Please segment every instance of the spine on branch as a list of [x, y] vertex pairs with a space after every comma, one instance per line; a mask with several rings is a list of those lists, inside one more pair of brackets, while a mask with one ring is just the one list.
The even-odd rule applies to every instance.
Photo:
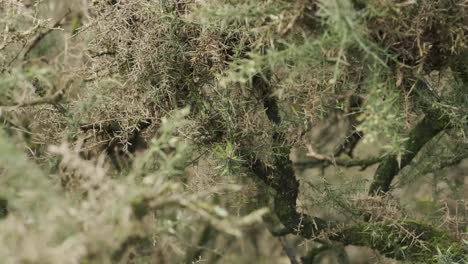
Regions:
[[364, 223], [345, 228], [334, 233], [330, 238], [334, 240], [339, 241], [346, 245], [351, 245], [365, 246], [377, 250], [386, 257], [409, 261], [419, 263], [439, 263], [434, 257], [436, 250], [443, 252], [451, 251], [453, 259], [457, 261], [456, 263], [465, 263], [468, 252], [466, 248], [456, 240], [448, 235], [447, 233], [432, 226], [414, 221], [407, 220], [402, 222], [390, 223], [385, 222], [371, 223]]
[[[411, 162], [426, 143], [443, 131], [449, 125], [449, 120], [438, 111], [432, 108], [432, 105], [427, 104], [424, 100], [424, 96], [420, 96], [423, 107], [426, 114], [422, 120], [411, 130], [409, 137], [404, 146], [405, 152], [402, 156], [399, 162], [396, 155], [390, 155], [383, 160], [378, 167], [375, 173], [373, 182], [370, 187], [369, 194], [372, 195], [377, 195], [380, 193], [385, 193], [389, 191], [392, 182], [394, 178], [399, 172], [403, 168]], [[416, 93], [430, 91], [425, 82], [421, 80], [418, 80], [415, 85], [416, 89]], [[429, 94], [432, 98], [436, 98], [434, 94]]]

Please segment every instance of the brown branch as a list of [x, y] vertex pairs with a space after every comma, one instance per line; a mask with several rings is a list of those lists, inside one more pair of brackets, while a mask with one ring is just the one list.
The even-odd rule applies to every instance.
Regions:
[[356, 130], [354, 126], [351, 130], [351, 133], [345, 138], [344, 142], [337, 147], [334, 156], [338, 157], [339, 156], [344, 153], [353, 158], [353, 154], [354, 150], [359, 142], [363, 137], [364, 136], [362, 131]]
[[446, 160], [441, 161], [426, 169], [425, 169], [420, 173], [425, 174], [441, 170], [445, 168], [455, 166], [460, 164], [463, 160], [468, 158], [468, 151], [467, 153], [463, 153], [461, 154]]
[[[8, 68], [10, 68], [14, 61], [15, 62], [16, 60], [20, 55], [23, 49], [25, 48], [26, 44], [23, 44], [21, 48], [18, 52], [16, 52], [15, 56], [8, 61], [5, 66], [3, 66], [0, 72], [1, 73], [2, 73], [6, 72]], [[8, 72], [10, 72], [9, 69]]]
[[345, 139], [343, 143], [338, 146], [335, 151], [334, 156], [337, 157], [344, 153], [353, 158], [353, 153], [360, 140], [364, 137], [363, 132], [356, 129], [356, 128], [361, 122], [357, 117], [360, 112], [363, 101], [362, 97], [355, 95], [351, 95], [349, 98], [348, 107], [346, 116], [348, 117], [348, 134]]
[[430, 96], [432, 100], [437, 100], [436, 96], [423, 80], [418, 80], [415, 85], [417, 94], [418, 93], [426, 113], [425, 117], [412, 129], [409, 135], [409, 139], [405, 143], [404, 147], [405, 153], [399, 158], [395, 155], [387, 156], [380, 164], [375, 173], [373, 182], [370, 187], [369, 194], [372, 195], [388, 192], [394, 178], [399, 172], [402, 169], [411, 162], [424, 145], [446, 128], [449, 124], [448, 118], [446, 117], [436, 109], [431, 108], [426, 96]]
[[310, 145], [307, 145], [308, 151], [307, 156], [308, 156], [314, 159], [310, 161], [296, 162], [294, 164], [295, 167], [303, 169], [306, 168], [312, 168], [320, 165], [326, 167], [332, 165], [344, 167], [361, 167], [361, 169], [365, 169], [368, 167], [378, 163], [382, 161], [385, 157], [373, 157], [365, 159], [353, 159], [346, 157], [336, 158], [334, 157], [316, 153]]
[[46, 97], [30, 100], [32, 101], [20, 102], [16, 102], [0, 103], [0, 107], [25, 107], [41, 105], [48, 104], [53, 104], [51, 105], [58, 103], [62, 98], [62, 91], [59, 91], [53, 95]]
[[56, 28], [62, 25], [63, 24], [63, 20], [71, 13], [71, 10], [69, 8], [66, 13], [58, 20], [54, 23], [52, 27], [46, 30], [46, 31], [39, 34], [33, 39], [31, 43], [28, 47], [23, 55], [23, 58], [28, 56], [31, 51], [36, 47], [41, 40]]

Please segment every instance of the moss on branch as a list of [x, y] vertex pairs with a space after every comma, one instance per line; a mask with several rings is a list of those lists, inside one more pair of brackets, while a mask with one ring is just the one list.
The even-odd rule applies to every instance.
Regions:
[[437, 251], [446, 252], [450, 251], [452, 258], [458, 261], [466, 260], [466, 254], [468, 254], [468, 249], [458, 241], [450, 236], [445, 232], [430, 225], [410, 220], [406, 220], [401, 222], [395, 223], [377, 222], [379, 223], [363, 223], [346, 228], [332, 236], [331, 239], [339, 241], [343, 243], [369, 247], [378, 251], [387, 257], [415, 262], [430, 263], [437, 263], [435, 256]]
[[[286, 229], [281, 234], [290, 233], [294, 233], [306, 238], [310, 238], [316, 235], [321, 231], [329, 227], [329, 222], [316, 217], [312, 217], [298, 212], [296, 207], [299, 190], [299, 182], [296, 177], [292, 162], [289, 157], [291, 146], [284, 143], [285, 139], [285, 135], [281, 132], [277, 133], [275, 132], [272, 136], [274, 157], [273, 168], [269, 167], [260, 160], [251, 157], [251, 170], [256, 176], [276, 191], [274, 198], [274, 211], [277, 216]], [[274, 125], [281, 125], [281, 120], [277, 99], [273, 94], [270, 85], [266, 79], [259, 75], [253, 77], [252, 83], [255, 91], [259, 93], [269, 121]]]
[[373, 182], [370, 187], [369, 193], [372, 195], [378, 194], [380, 192], [388, 192], [391, 184], [394, 178], [400, 170], [409, 164], [425, 144], [442, 131], [448, 124], [448, 120], [437, 115], [426, 115], [413, 129], [410, 133], [409, 138], [405, 144], [405, 151], [399, 162], [396, 155], [391, 155], [385, 158], [380, 164], [375, 173]]

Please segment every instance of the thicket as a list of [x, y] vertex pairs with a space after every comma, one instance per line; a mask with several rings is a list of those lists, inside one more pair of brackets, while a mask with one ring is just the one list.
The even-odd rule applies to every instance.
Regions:
[[[392, 1], [388, 0], [197, 0], [22, 1], [4, 0], [0, 2], [0, 122], [0, 258], [2, 263], [253, 263], [272, 253], [260, 254], [266, 230], [276, 255], [287, 256], [291, 263], [318, 263], [324, 254], [333, 254], [339, 264], [350, 261], [343, 248], [348, 245], [366, 246], [387, 257], [414, 263], [468, 263], [466, 179], [463, 163], [468, 156], [468, 4], [463, 0]], [[425, 202], [426, 215], [416, 214], [398, 194], [400, 190], [431, 180], [435, 187], [427, 191], [432, 200]], [[442, 181], [454, 206], [442, 210], [437, 194]], [[248, 243], [257, 253], [246, 253], [241, 243]], [[449, 169], [462, 168], [446, 177]], [[358, 167], [360, 177], [351, 177]]]

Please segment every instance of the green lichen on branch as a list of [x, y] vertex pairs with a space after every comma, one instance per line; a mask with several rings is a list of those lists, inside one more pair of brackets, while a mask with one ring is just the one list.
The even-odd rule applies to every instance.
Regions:
[[435, 257], [438, 250], [442, 252], [450, 251], [452, 257], [461, 263], [467, 260], [468, 249], [461, 242], [453, 238], [446, 232], [436, 228], [430, 225], [415, 221], [406, 220], [401, 222], [388, 223], [384, 222], [370, 223], [365, 223], [352, 226], [337, 232], [332, 238], [347, 244], [366, 246], [376, 250], [387, 257], [410, 261], [417, 263], [438, 263]]
[[387, 192], [390, 190], [390, 186], [394, 178], [398, 173], [399, 171], [410, 163], [424, 145], [442, 131], [448, 124], [447, 120], [443, 117], [439, 116], [426, 115], [411, 131], [409, 137], [404, 145], [404, 152], [400, 158], [395, 155], [390, 155], [381, 162], [375, 173], [374, 180], [370, 188], [370, 194], [377, 194], [380, 192]]
[[[284, 233], [293, 233], [306, 238], [311, 238], [317, 235], [322, 230], [328, 227], [329, 223], [319, 218], [297, 212], [297, 200], [299, 192], [299, 182], [296, 177], [292, 162], [289, 158], [291, 147], [285, 143], [285, 133], [277, 132], [272, 134], [273, 150], [273, 168], [269, 168], [261, 161], [252, 157], [250, 159], [252, 163], [250, 167], [254, 175], [261, 179], [268, 185], [274, 189], [274, 212], [285, 228]], [[272, 93], [271, 84], [264, 78], [258, 75], [253, 77], [252, 85], [255, 90], [260, 93], [263, 104], [268, 120], [274, 125], [281, 125], [281, 118], [278, 106], [278, 100]]]

